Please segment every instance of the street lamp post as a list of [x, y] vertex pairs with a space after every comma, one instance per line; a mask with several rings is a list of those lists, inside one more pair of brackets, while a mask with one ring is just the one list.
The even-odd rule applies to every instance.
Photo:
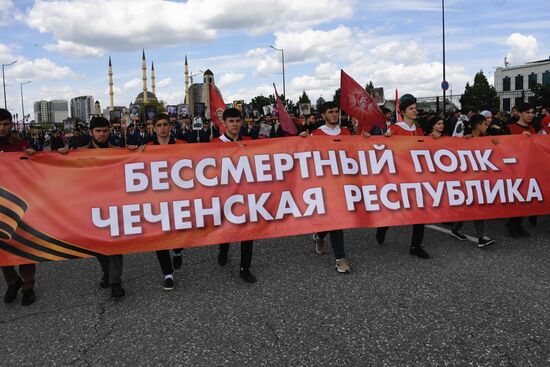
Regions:
[[25, 120], [24, 105], [23, 90], [22, 86], [25, 84], [28, 84], [32, 82], [33, 81], [25, 81], [27, 82], [18, 83], [20, 84], [21, 102], [22, 112], [23, 130], [25, 126]]
[[[446, 81], [446, 63], [445, 56], [446, 58], [445, 51], [445, 21], [444, 4], [444, 0], [442, 0], [442, 30], [443, 60], [443, 81]], [[446, 108], [446, 100], [445, 102], [446, 95], [446, 91], [443, 87], [443, 116], [445, 116]]]
[[287, 96], [286, 94], [285, 75], [285, 66], [284, 55], [284, 51], [285, 50], [276, 48], [270, 45], [270, 49], [271, 48], [277, 51], [280, 51], [282, 55], [282, 69], [283, 87], [283, 94], [286, 100]]
[[2, 73], [3, 83], [4, 101], [4, 108], [7, 109], [6, 89], [5, 86], [5, 78], [4, 69], [6, 66], [10, 66], [17, 62], [17, 60], [14, 61], [8, 64], [2, 64]]

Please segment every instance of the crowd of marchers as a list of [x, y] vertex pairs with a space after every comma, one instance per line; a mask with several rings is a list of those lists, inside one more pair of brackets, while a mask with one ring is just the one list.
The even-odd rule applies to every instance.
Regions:
[[[87, 128], [79, 127], [67, 135], [60, 131], [51, 131], [48, 137], [48, 143], [36, 143], [36, 136], [29, 135], [28, 131], [16, 132], [10, 112], [0, 108], [0, 152], [25, 152], [28, 156], [45, 149], [68, 155], [73, 149], [99, 149], [126, 148], [129, 152], [142, 151], [152, 145], [203, 143], [212, 141], [230, 143], [251, 139], [268, 139], [286, 136], [276, 116], [268, 115], [256, 118], [245, 116], [236, 108], [227, 108], [221, 117], [224, 134], [211, 121], [205, 120], [200, 129], [193, 129], [193, 115], [172, 116], [159, 112], [150, 120], [127, 125], [119, 120], [110, 121], [102, 117], [92, 117]], [[396, 136], [430, 136], [435, 139], [450, 137], [476, 138], [488, 135], [541, 134], [550, 134], [550, 119], [549, 108], [542, 108], [537, 112], [534, 107], [527, 103], [514, 107], [511, 115], [486, 110], [480, 111], [452, 112], [444, 116], [433, 111], [418, 111], [416, 105], [416, 97], [406, 93], [399, 100], [401, 114], [382, 108], [387, 124], [383, 127], [374, 127], [369, 131], [358, 131], [358, 121], [344, 114], [334, 102], [325, 102], [316, 113], [298, 117], [290, 115], [297, 126], [298, 135], [305, 139], [313, 139], [317, 136], [361, 135], [364, 139], [374, 135]], [[8, 287], [3, 300], [7, 303], [13, 302], [22, 289], [22, 305], [31, 305], [36, 297], [34, 290], [36, 263], [20, 265], [18, 270], [12, 266], [1, 267]], [[312, 239], [315, 252], [320, 255], [326, 254], [329, 242], [335, 259], [335, 270], [339, 273], [349, 273], [351, 268], [345, 252], [344, 233], [342, 229], [312, 234]], [[122, 297], [126, 294], [122, 284], [123, 255], [97, 256], [101, 267], [100, 288], [110, 288], [112, 297]], [[175, 270], [182, 266], [183, 254], [181, 249], [155, 251], [162, 276], [162, 286], [165, 291], [173, 290], [175, 286]], [[240, 243], [240, 276], [246, 283], [256, 283], [256, 278], [251, 271], [253, 248], [253, 239]], [[409, 253], [413, 256], [423, 259], [431, 258], [424, 246], [424, 224], [414, 224]], [[506, 228], [509, 235], [516, 238], [530, 236], [521, 217], [507, 219]], [[484, 220], [474, 221], [477, 243], [480, 249], [496, 243], [485, 231]], [[230, 243], [225, 243], [218, 246], [217, 262], [221, 267], [227, 264]], [[461, 231], [463, 222], [449, 223], [452, 236], [459, 240], [468, 239]], [[376, 242], [384, 244], [389, 227], [376, 229]], [[529, 217], [530, 225], [536, 225], [536, 217]]]

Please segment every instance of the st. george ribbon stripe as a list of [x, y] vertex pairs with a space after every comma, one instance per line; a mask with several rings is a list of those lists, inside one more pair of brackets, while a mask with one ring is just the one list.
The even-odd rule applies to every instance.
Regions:
[[21, 221], [21, 217], [16, 213], [12, 210], [0, 204], [0, 213], [4, 214], [12, 219], [17, 222]]
[[45, 262], [50, 261], [52, 260], [42, 257], [28, 253], [12, 246], [3, 241], [0, 240], [0, 248], [8, 252], [23, 258], [31, 260], [37, 262]]
[[[54, 238], [32, 227], [22, 221], [22, 215], [28, 208], [28, 204], [20, 197], [4, 188], [0, 187], [0, 212], [4, 217], [4, 221], [0, 221], [0, 239], [9, 241], [10, 240], [14, 241], [12, 245], [2, 241], [0, 247], [4, 250], [18, 256], [31, 260], [39, 262], [51, 260], [46, 257], [39, 256], [34, 253], [29, 253], [28, 248], [63, 259], [74, 259], [88, 256], [97, 256], [101, 254], [94, 251], [79, 247]], [[44, 242], [38, 243], [22, 235], [17, 233], [18, 229], [24, 231]], [[83, 255], [80, 256], [60, 250], [60, 248]], [[17, 245], [20, 244], [27, 248], [27, 252], [26, 250]], [[52, 248], [47, 245], [54, 246], [57, 248]], [[8, 218], [14, 221], [15, 223], [8, 220]], [[19, 213], [19, 208], [22, 213]]]
[[18, 206], [24, 211], [28, 210], [28, 206], [26, 202], [14, 194], [1, 187], [0, 188], [0, 197], [2, 197], [9, 201], [10, 201]]
[[67, 249], [78, 252], [93, 256], [103, 255], [103, 254], [96, 252], [83, 248], [76, 246], [70, 244], [54, 238], [33, 228], [27, 224], [21, 221], [19, 228], [45, 241]]
[[36, 250], [50, 254], [56, 256], [67, 259], [73, 259], [82, 258], [79, 256], [77, 256], [60, 252], [38, 244], [28, 239], [23, 237], [16, 233], [13, 236], [13, 240], [17, 241], [24, 245], [32, 248]]

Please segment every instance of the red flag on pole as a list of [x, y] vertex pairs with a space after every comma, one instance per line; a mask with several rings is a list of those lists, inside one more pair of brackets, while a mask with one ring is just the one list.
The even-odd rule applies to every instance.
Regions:
[[403, 120], [403, 116], [400, 110], [398, 93], [398, 89], [396, 87], [395, 94], [395, 104], [396, 118], [396, 122], [404, 121]]
[[295, 124], [292, 120], [279, 97], [274, 83], [273, 83], [276, 99], [278, 115], [278, 119], [281, 127], [286, 135], [297, 135], [297, 128]]
[[359, 121], [358, 132], [370, 132], [374, 125], [384, 129], [386, 128], [386, 121], [384, 115], [376, 103], [364, 88], [342, 70], [341, 71], [341, 85], [340, 108]]
[[222, 123], [222, 115], [226, 108], [227, 107], [222, 98], [217, 92], [213, 84], [209, 84], [210, 102], [210, 113], [212, 121], [222, 135], [226, 132], [224, 125]]

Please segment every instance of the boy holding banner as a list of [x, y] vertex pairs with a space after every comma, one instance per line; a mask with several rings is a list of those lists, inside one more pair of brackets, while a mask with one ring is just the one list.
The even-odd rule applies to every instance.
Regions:
[[[235, 108], [228, 108], [223, 112], [222, 119], [223, 126], [225, 127], [226, 132], [217, 139], [212, 141], [219, 142], [223, 142], [228, 143], [251, 139], [249, 137], [240, 135], [240, 131], [242, 126], [242, 117], [240, 111]], [[241, 241], [241, 251], [240, 276], [246, 283], [255, 283], [256, 279], [254, 275], [252, 275], [249, 269], [251, 265], [251, 261], [253, 252], [253, 240]], [[228, 259], [229, 243], [219, 244], [218, 263], [221, 266], [226, 265]]]
[[[182, 265], [182, 257], [181, 255], [182, 249], [174, 249], [175, 256], [172, 261], [169, 250], [157, 250], [156, 254], [164, 276], [163, 286], [163, 290], [170, 291], [174, 289], [174, 269], [179, 269]], [[153, 127], [155, 134], [153, 140], [146, 145], [157, 145], [180, 144], [184, 144], [188, 142], [180, 140], [171, 135], [171, 126], [168, 115], [164, 113], [158, 113], [154, 116], [153, 123]]]
[[[25, 306], [32, 304], [35, 300], [34, 286], [35, 280], [36, 265], [33, 263], [29, 264], [23, 264], [19, 266], [19, 275], [14, 266], [6, 266], [1, 268], [8, 287], [4, 297], [4, 303], [12, 303], [17, 297], [19, 289], [22, 288], [22, 305]], [[12, 136], [11, 131], [13, 127], [12, 115], [8, 110], [0, 108], [0, 153], [5, 152], [25, 152], [28, 156], [32, 155], [34, 151], [27, 142]], [[9, 214], [10, 208], [0, 205], [0, 224], [3, 224], [3, 217]], [[4, 202], [4, 198], [0, 195], [0, 204]]]
[[[321, 232], [313, 234], [313, 239], [315, 246], [315, 252], [320, 255], [324, 254], [326, 251], [326, 247], [324, 243], [324, 239], [328, 233], [329, 234], [333, 251], [336, 261], [335, 268], [338, 273], [350, 273], [350, 267], [345, 257], [344, 238], [344, 233], [342, 229], [325, 232]], [[338, 123], [339, 113], [339, 107], [333, 102], [325, 102], [320, 108], [320, 112], [325, 124], [314, 130], [311, 135], [318, 136], [330, 136], [351, 135], [349, 129], [340, 127]], [[300, 136], [307, 138], [308, 134], [307, 130], [300, 133]]]
[[[100, 283], [100, 288], [111, 288], [111, 296], [114, 298], [119, 298], [125, 296], [125, 291], [121, 285], [122, 281], [121, 279], [123, 263], [123, 257], [122, 253], [117, 255], [101, 255], [97, 256], [103, 272], [102, 279]], [[90, 130], [91, 140], [88, 146], [82, 148], [93, 149], [118, 148], [110, 144], [110, 123], [105, 117], [95, 117], [91, 118], [89, 128]], [[69, 148], [61, 148], [57, 151], [65, 155], [69, 152]]]
[[[405, 94], [400, 98], [399, 105], [403, 115], [403, 121], [400, 121], [393, 125], [391, 125], [386, 133], [386, 136], [398, 135], [399, 136], [422, 136], [424, 135], [421, 129], [415, 125], [415, 120], [417, 117], [416, 98], [410, 94]], [[414, 224], [410, 248], [410, 254], [418, 257], [422, 259], [428, 259], [430, 256], [421, 246], [424, 236], [424, 224]], [[376, 232], [376, 239], [379, 244], [384, 244], [386, 234], [389, 227], [379, 227]]]

